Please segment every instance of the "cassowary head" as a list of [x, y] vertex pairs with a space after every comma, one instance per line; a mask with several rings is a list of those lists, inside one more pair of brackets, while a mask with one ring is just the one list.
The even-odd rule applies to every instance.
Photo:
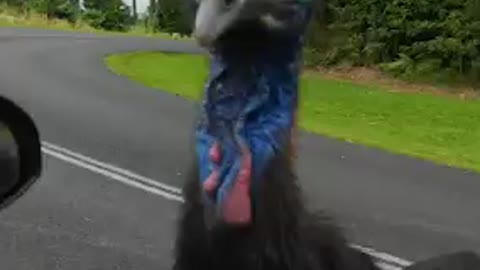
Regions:
[[297, 2], [307, 1], [311, 0], [196, 0], [198, 5], [193, 33], [193, 37], [197, 40], [198, 44], [203, 47], [208, 48], [214, 47], [217, 41], [224, 35], [234, 28], [243, 24], [254, 23], [261, 27], [265, 27], [269, 31], [274, 31], [283, 30], [294, 27], [300, 22], [295, 20], [295, 10]]

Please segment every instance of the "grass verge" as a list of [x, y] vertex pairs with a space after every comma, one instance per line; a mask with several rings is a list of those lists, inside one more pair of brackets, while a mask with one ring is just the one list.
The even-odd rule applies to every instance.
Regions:
[[[45, 29], [52, 29], [50, 30], [90, 33], [110, 35], [129, 36], [152, 37], [172, 39], [171, 35], [167, 33], [163, 33], [159, 32], [155, 33], [150, 33], [141, 25], [136, 25], [126, 32], [116, 32], [96, 29], [81, 21], [74, 25], [64, 20], [52, 19], [47, 19], [46, 16], [32, 12], [28, 16], [4, 5], [0, 5], [0, 27], [30, 28]], [[188, 41], [192, 39], [186, 37], [179, 37], [175, 39]]]
[[[424, 93], [410, 93], [389, 91], [381, 87], [325, 78], [317, 73], [307, 72], [302, 75], [299, 125], [308, 131], [348, 141], [433, 161], [440, 164], [474, 170], [480, 172], [480, 102], [472, 100], [463, 100]], [[108, 56], [105, 60], [108, 67], [115, 73], [125, 76], [146, 86], [167, 91], [191, 100], [197, 100], [200, 96], [204, 80], [207, 74], [207, 63], [204, 56], [196, 55], [167, 54], [156, 52], [134, 52]]]

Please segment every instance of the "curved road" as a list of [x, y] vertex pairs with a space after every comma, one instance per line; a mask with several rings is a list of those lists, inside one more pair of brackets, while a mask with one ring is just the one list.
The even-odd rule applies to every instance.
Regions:
[[[44, 141], [46, 162], [44, 175], [28, 194], [13, 206], [0, 214], [0, 260], [4, 269], [49, 269], [169, 269], [174, 228], [179, 196], [175, 187], [180, 187], [188, 157], [195, 106], [178, 98], [143, 87], [111, 73], [104, 67], [102, 57], [107, 53], [136, 50], [152, 50], [201, 53], [193, 44], [144, 38], [99, 36], [38, 30], [0, 28], [0, 93], [17, 101], [32, 114], [40, 129]], [[440, 166], [303, 133], [301, 137], [299, 169], [302, 183], [312, 207], [329, 209], [351, 235], [352, 242], [410, 260], [417, 260], [447, 252], [466, 249], [480, 250], [480, 175]], [[145, 181], [141, 185], [135, 179]], [[145, 184], [148, 180], [157, 182]]]

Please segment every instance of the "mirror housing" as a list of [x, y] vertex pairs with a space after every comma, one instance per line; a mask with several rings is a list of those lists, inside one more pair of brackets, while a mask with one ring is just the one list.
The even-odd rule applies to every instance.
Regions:
[[33, 120], [25, 111], [12, 101], [4, 97], [0, 96], [0, 132], [3, 139], [3, 145], [0, 140], [0, 210], [9, 206], [24, 194], [41, 175], [42, 167], [41, 143], [38, 130]]

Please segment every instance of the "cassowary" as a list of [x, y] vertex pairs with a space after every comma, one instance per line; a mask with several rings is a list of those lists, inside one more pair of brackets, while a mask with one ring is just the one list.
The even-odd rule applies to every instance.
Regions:
[[312, 7], [311, 0], [199, 0], [193, 35], [201, 46], [208, 50], [210, 58], [210, 72], [205, 87], [200, 116], [195, 132], [195, 148], [192, 167], [184, 188], [185, 203], [182, 207], [175, 245], [175, 270], [367, 270], [376, 268], [370, 257], [348, 246], [341, 230], [323, 213], [310, 213], [305, 209], [295, 173], [293, 140], [296, 120], [298, 80], [304, 32], [309, 21]]

